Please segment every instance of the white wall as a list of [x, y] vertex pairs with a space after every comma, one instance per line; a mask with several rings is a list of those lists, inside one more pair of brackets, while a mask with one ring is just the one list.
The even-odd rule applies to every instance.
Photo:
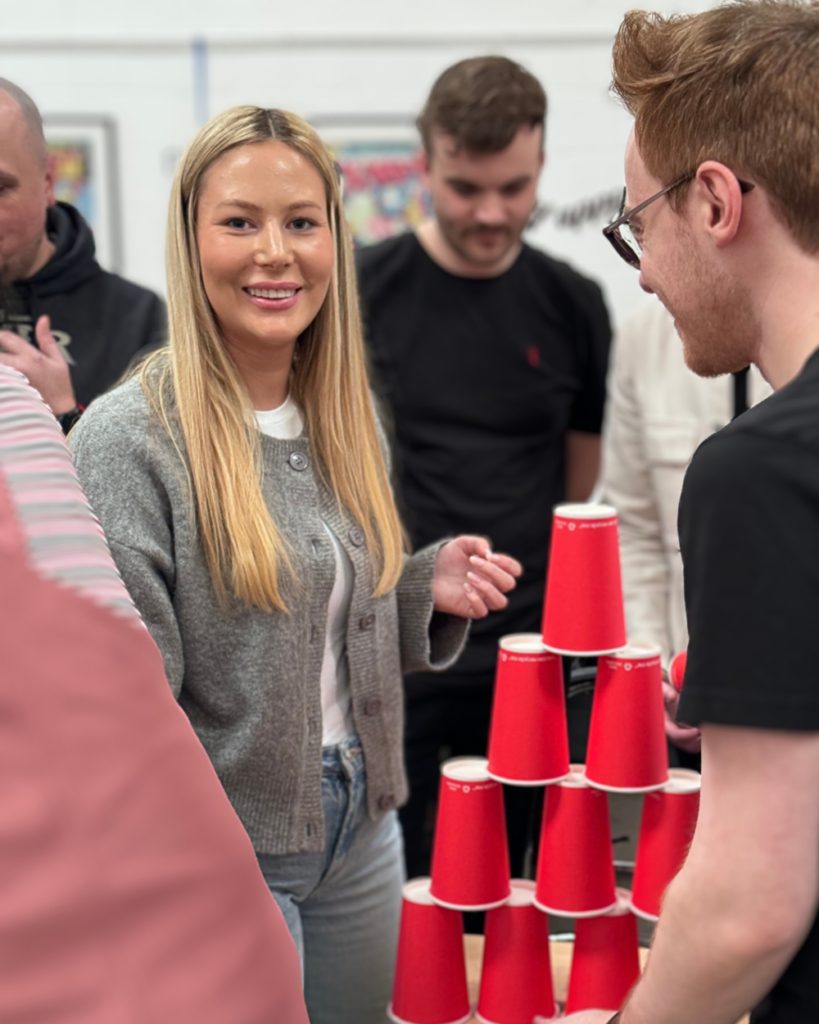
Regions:
[[[550, 103], [547, 137], [548, 162], [541, 184], [542, 201], [561, 208], [617, 190], [622, 180], [622, 155], [630, 119], [607, 94], [611, 40], [627, 4], [619, 0], [580, 0], [560, 5], [541, 0], [416, 0], [411, 4], [373, 0], [313, 0], [302, 5], [224, 0], [142, 0], [138, 5], [106, 0], [43, 0], [23, 7], [18, 0], [0, 0], [0, 73], [30, 91], [45, 115], [108, 115], [117, 123], [124, 274], [163, 291], [162, 255], [166, 199], [175, 157], [206, 116], [235, 103], [252, 102], [292, 109], [311, 119], [344, 115], [381, 114], [408, 121], [415, 115], [437, 73], [457, 59], [482, 52], [501, 52], [523, 63], [544, 82]], [[615, 318], [621, 318], [642, 301], [635, 273], [620, 263], [601, 236], [598, 223], [578, 229], [547, 222], [531, 233], [531, 240], [602, 281]], [[709, 3], [651, 3], [665, 12], [704, 9]]]

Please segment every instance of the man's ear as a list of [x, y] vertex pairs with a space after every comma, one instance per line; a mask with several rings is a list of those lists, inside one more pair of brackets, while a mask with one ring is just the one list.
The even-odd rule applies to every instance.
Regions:
[[56, 204], [56, 199], [54, 190], [55, 170], [56, 159], [53, 153], [48, 153], [46, 160], [45, 189], [47, 205], [50, 207]]
[[739, 230], [743, 209], [743, 198], [738, 179], [732, 170], [718, 161], [709, 160], [703, 162], [698, 168], [692, 185], [694, 208], [694, 216], [700, 217], [700, 224], [719, 246], [727, 244], [734, 239]]

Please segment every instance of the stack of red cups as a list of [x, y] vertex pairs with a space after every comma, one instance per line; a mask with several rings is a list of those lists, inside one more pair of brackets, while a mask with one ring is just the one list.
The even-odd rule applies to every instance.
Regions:
[[[606, 505], [574, 504], [555, 508], [541, 634], [514, 634], [500, 638], [487, 758], [460, 757], [443, 763], [430, 879], [416, 879], [406, 886], [391, 1018], [400, 1024], [453, 1024], [468, 1018], [461, 910], [487, 910], [486, 931], [477, 1018], [485, 1024], [528, 1024], [535, 1016], [544, 1020], [556, 1014], [549, 962], [547, 913], [578, 919], [566, 1010], [618, 1007], [640, 972], [635, 914], [656, 920], [663, 889], [682, 862], [696, 815], [697, 773], [668, 772], [659, 649], [626, 644], [616, 511]], [[502, 785], [546, 786], [535, 883], [510, 879]], [[599, 657], [585, 765], [570, 765], [562, 655]], [[616, 888], [607, 791], [646, 793], [632, 894]]]
[[[545, 911], [576, 918], [575, 941], [566, 1012], [594, 1007], [617, 1008], [639, 974], [637, 927], [629, 905], [629, 893], [616, 889], [608, 801], [605, 789], [640, 788], [645, 784], [663, 785], [657, 771], [657, 749], [664, 749], [661, 688], [657, 690], [660, 716], [658, 723], [655, 702], [644, 717], [629, 705], [643, 699], [642, 692], [615, 688], [613, 700], [604, 665], [611, 659], [617, 661], [626, 643], [616, 511], [608, 505], [562, 505], [555, 509], [542, 624], [543, 645], [558, 654], [599, 657], [592, 721], [586, 765], [573, 765], [569, 777], [547, 788], [538, 857], [535, 904]], [[653, 739], [648, 754], [649, 768], [636, 772], [642, 761], [636, 740], [646, 716], [650, 717]], [[634, 724], [625, 729], [622, 716], [627, 716]]]

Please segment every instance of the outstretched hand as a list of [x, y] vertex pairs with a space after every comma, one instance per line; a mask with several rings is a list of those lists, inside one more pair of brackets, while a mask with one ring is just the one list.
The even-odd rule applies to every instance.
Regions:
[[701, 749], [701, 734], [698, 728], [680, 723], [676, 720], [677, 707], [680, 697], [678, 690], [669, 682], [663, 679], [663, 693], [665, 716], [665, 731], [668, 739], [681, 750], [694, 754], [699, 753]]
[[522, 570], [521, 564], [509, 556], [492, 552], [489, 542], [485, 537], [462, 535], [444, 545], [436, 556], [433, 579], [433, 599], [435, 610], [465, 618], [483, 618], [491, 611], [505, 608], [509, 602], [505, 595], [514, 588]]
[[38, 318], [35, 327], [36, 346], [31, 344], [15, 333], [8, 331], [0, 331], [0, 362], [24, 374], [56, 416], [76, 408], [76, 400], [71, 382], [68, 365], [60, 347], [52, 334], [48, 316], [43, 315]]

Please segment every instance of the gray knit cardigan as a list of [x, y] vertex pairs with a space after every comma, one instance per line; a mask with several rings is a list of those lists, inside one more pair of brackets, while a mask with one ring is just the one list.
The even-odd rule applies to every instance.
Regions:
[[288, 613], [241, 609], [227, 612], [216, 601], [197, 534], [185, 468], [173, 443], [149, 407], [138, 380], [133, 379], [92, 403], [70, 436], [80, 480], [104, 528], [119, 570], [163, 655], [170, 685], [207, 751], [225, 789], [259, 853], [277, 854], [322, 850], [324, 840], [321, 794], [321, 736], [320, 675], [328, 604], [335, 573], [334, 551], [322, 523], [331, 528], [351, 559], [355, 575], [347, 629], [347, 650], [354, 722], [365, 756], [369, 815], [375, 818], [400, 805], [408, 794], [402, 756], [402, 673], [447, 667], [457, 658], [465, 641], [467, 621], [433, 614], [431, 584], [437, 544], [408, 557], [397, 590], [373, 599], [373, 569], [361, 529], [340, 508], [314, 471], [310, 439], [281, 440], [262, 436], [263, 493], [270, 512], [292, 548], [297, 578], [283, 581]]

